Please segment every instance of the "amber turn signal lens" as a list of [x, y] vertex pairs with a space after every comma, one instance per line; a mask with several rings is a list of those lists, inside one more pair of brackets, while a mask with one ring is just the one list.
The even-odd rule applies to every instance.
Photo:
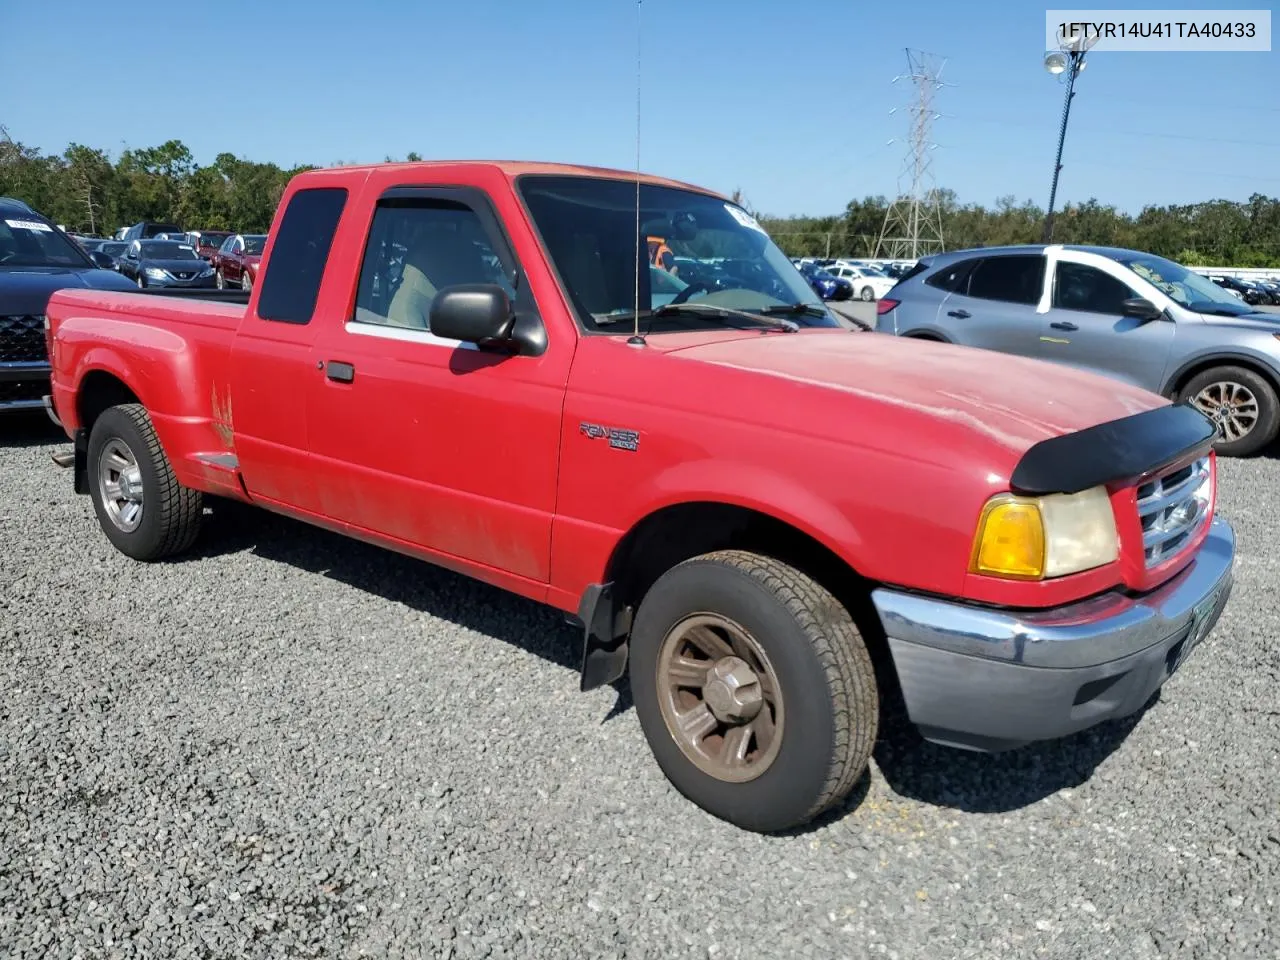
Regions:
[[1044, 577], [1046, 555], [1044, 525], [1038, 504], [1033, 500], [1009, 497], [995, 499], [987, 504], [980, 520], [971, 563], [971, 572], [1012, 579], [1038, 580]]

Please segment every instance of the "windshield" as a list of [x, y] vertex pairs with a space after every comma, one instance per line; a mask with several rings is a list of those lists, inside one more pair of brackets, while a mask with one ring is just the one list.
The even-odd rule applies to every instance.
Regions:
[[267, 237], [264, 235], [244, 235], [245, 247], [243, 251], [244, 255], [261, 255], [264, 249]]
[[1117, 255], [1116, 260], [1153, 285], [1182, 307], [1197, 312], [1226, 312], [1243, 314], [1251, 311], [1239, 299], [1207, 278], [1167, 259], [1149, 254]]
[[[691, 190], [642, 183], [639, 190], [640, 221], [637, 233], [636, 183], [623, 180], [541, 175], [521, 177], [517, 184], [534, 223], [586, 329], [627, 334], [617, 324], [634, 318], [638, 286], [639, 309], [649, 333], [733, 325], [752, 326], [749, 319], [720, 316], [708, 307], [759, 313], [769, 308], [803, 304], [811, 309], [796, 313], [792, 319], [803, 326], [841, 326], [763, 229], [740, 207]], [[651, 311], [666, 307], [661, 317], [649, 316]], [[683, 302], [697, 309], [678, 310]]]
[[108, 255], [114, 257], [119, 257], [127, 247], [127, 243], [119, 241], [106, 241], [100, 245], [99, 250]]
[[218, 232], [206, 231], [201, 234], [199, 241], [201, 246], [208, 247], [219, 247], [232, 234], [225, 232]]
[[181, 227], [171, 223], [152, 223], [144, 225], [140, 235], [144, 238], [154, 237], [162, 233], [183, 234], [184, 232]]
[[47, 222], [27, 214], [15, 214], [0, 217], [0, 266], [73, 266], [80, 267], [92, 265], [87, 256], [77, 244]]
[[172, 260], [199, 259], [192, 245], [174, 241], [150, 241], [141, 243], [140, 255], [143, 259], [160, 260]]

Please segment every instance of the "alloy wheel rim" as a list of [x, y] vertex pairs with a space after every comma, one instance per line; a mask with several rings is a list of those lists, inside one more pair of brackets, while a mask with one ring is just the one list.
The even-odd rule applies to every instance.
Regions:
[[1255, 427], [1260, 413], [1258, 401], [1252, 391], [1242, 384], [1231, 381], [1219, 381], [1207, 385], [1194, 396], [1191, 403], [1214, 422], [1219, 438], [1227, 442], [1237, 441], [1248, 435]]
[[741, 784], [763, 775], [775, 763], [782, 741], [785, 711], [776, 672], [758, 641], [741, 625], [719, 614], [699, 613], [684, 618], [670, 629], [660, 645], [657, 667], [658, 693], [663, 720], [670, 735], [690, 762], [706, 774], [724, 782]]
[[98, 478], [100, 495], [106, 513], [113, 525], [123, 532], [133, 532], [141, 523], [144, 505], [143, 485], [140, 468], [131, 450], [122, 440], [112, 438], [104, 447], [98, 462]]

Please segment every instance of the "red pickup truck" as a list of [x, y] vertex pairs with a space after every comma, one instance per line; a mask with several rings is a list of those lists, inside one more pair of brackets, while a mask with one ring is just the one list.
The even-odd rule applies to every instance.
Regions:
[[[208, 494], [247, 502], [447, 567], [563, 610], [583, 627], [582, 689], [628, 678], [640, 722], [661, 769], [680, 792], [714, 815], [758, 832], [794, 827], [839, 804], [866, 769], [890, 695], [931, 741], [990, 752], [1063, 735], [1139, 710], [1214, 626], [1231, 589], [1235, 535], [1216, 514], [1214, 427], [1194, 409], [1081, 371], [974, 349], [869, 335], [843, 327], [749, 214], [720, 195], [675, 181], [594, 168], [519, 163], [437, 162], [305, 171], [287, 186], [270, 232], [260, 279], [239, 303], [142, 293], [57, 291], [47, 308], [53, 387], [47, 406], [74, 444], [56, 459], [91, 498], [105, 536], [128, 557], [152, 562], [190, 547]], [[693, 269], [674, 277], [649, 264], [646, 237], [661, 236]]]

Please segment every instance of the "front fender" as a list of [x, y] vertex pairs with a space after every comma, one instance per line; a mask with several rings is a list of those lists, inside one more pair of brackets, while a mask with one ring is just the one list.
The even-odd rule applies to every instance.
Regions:
[[862, 567], [864, 540], [850, 518], [834, 504], [793, 477], [755, 463], [708, 458], [677, 463], [658, 473], [640, 491], [627, 520], [625, 529], [632, 530], [645, 518], [665, 508], [694, 502], [711, 502], [746, 508], [788, 524], [825, 546], [856, 570]]
[[[1216, 345], [1207, 345], [1180, 359], [1167, 376], [1160, 392], [1164, 395], [1173, 398], [1177, 390], [1191, 371], [1208, 366], [1238, 364], [1253, 368], [1259, 368], [1273, 384], [1280, 384], [1280, 349], [1273, 353], [1247, 342], [1224, 347]], [[1280, 348], [1280, 342], [1269, 335], [1264, 334], [1266, 341], [1265, 346]]]

